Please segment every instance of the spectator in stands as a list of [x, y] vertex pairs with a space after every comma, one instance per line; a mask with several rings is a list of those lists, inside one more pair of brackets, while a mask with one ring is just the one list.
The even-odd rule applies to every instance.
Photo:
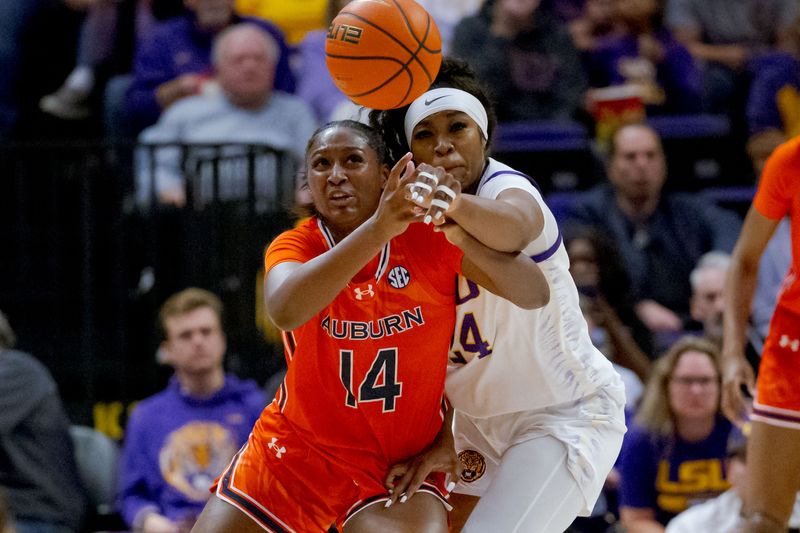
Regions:
[[800, 17], [794, 22], [790, 36], [790, 50], [765, 53], [749, 63], [752, 79], [747, 101], [746, 112], [748, 131], [748, 152], [755, 163], [757, 175], [767, 158], [776, 147], [790, 138], [800, 134]]
[[639, 319], [634, 310], [630, 289], [630, 281], [615, 243], [603, 233], [592, 227], [574, 226], [564, 230], [564, 242], [570, 261], [570, 272], [583, 299], [586, 312], [592, 319], [594, 324], [604, 331], [609, 345], [604, 353], [617, 363], [631, 369], [643, 382], [648, 378], [652, 347], [652, 340], [649, 330]]
[[[123, 2], [118, 0], [84, 0], [88, 11], [81, 27], [75, 67], [58, 90], [41, 98], [39, 106], [42, 111], [66, 120], [78, 120], [87, 118], [91, 114], [90, 97], [98, 84], [101, 68], [109, 69], [115, 50], [115, 42], [122, 40], [118, 34], [120, 22], [119, 12], [123, 6]], [[152, 24], [152, 17], [147, 0], [125, 0], [126, 8], [134, 12], [137, 8], [128, 8], [126, 4], [141, 5], [142, 24]]]
[[477, 13], [484, 1], [482, 0], [417, 0], [420, 5], [422, 5], [435, 21], [440, 33], [442, 41], [442, 49], [444, 54], [451, 54], [453, 34], [456, 27], [465, 17], [472, 16]]
[[549, 11], [559, 22], [568, 23], [577, 19], [585, 12], [585, 8], [592, 0], [541, 0], [541, 8]]
[[[351, 102], [335, 85], [326, 65], [325, 47], [327, 28], [308, 32], [303, 40], [298, 46], [296, 59], [297, 95], [303, 99], [313, 110], [317, 119], [321, 123], [329, 122], [335, 116], [348, 110], [354, 110], [357, 106]], [[335, 16], [350, 0], [329, 0], [327, 12], [329, 25]]]
[[[298, 161], [303, 157], [306, 142], [316, 128], [316, 122], [306, 104], [296, 96], [271, 90], [279, 49], [274, 39], [259, 26], [251, 23], [243, 23], [228, 28], [219, 34], [214, 47], [213, 58], [220, 90], [183, 99], [168, 109], [156, 125], [142, 133], [139, 140], [151, 143], [235, 143], [264, 144], [287, 153]], [[198, 169], [200, 182], [195, 186], [197, 204], [213, 197], [213, 173], [219, 171], [219, 199], [226, 200], [246, 198], [248, 193], [248, 175], [250, 168], [244, 147], [230, 146], [222, 153], [213, 152], [211, 158], [224, 158], [219, 165], [212, 163]], [[180, 206], [186, 203], [185, 176], [181, 170], [188, 167], [187, 160], [198, 161], [209, 157], [207, 149], [199, 148], [188, 153], [187, 159], [182, 161], [180, 148], [156, 148], [151, 156], [156, 158], [155, 177], [156, 194], [160, 202]], [[272, 155], [258, 157], [254, 164], [256, 197], [270, 207], [292, 198], [294, 188], [293, 173], [281, 171]], [[138, 171], [139, 185], [138, 195], [140, 202], [145, 203], [150, 199], [150, 164], [145, 162]]]
[[675, 39], [670, 31], [663, 26], [663, 0], [614, 0], [614, 15], [619, 33], [602, 40], [590, 55], [589, 70], [590, 82], [593, 87], [604, 87], [624, 84], [638, 88], [639, 96], [646, 105], [648, 113], [695, 113], [701, 110], [701, 76], [688, 50]]
[[748, 130], [751, 137], [760, 133], [773, 130], [782, 133], [782, 142], [800, 133], [800, 61], [796, 55], [785, 53], [775, 52], [753, 60], [753, 77], [748, 98], [746, 111], [748, 123]]
[[570, 120], [581, 107], [587, 83], [579, 55], [573, 44], [567, 28], [546, 11], [539, 9], [539, 0], [487, 0], [477, 15], [463, 19], [455, 29], [452, 50], [453, 55], [467, 60], [481, 80], [493, 89], [497, 108], [497, 116], [499, 121], [544, 120]]
[[[713, 499], [690, 508], [672, 519], [667, 526], [666, 533], [692, 533], [717, 531], [724, 532], [731, 532], [738, 531], [738, 521], [741, 515], [743, 496], [748, 477], [747, 468], [746, 439], [738, 432], [733, 432], [727, 447], [727, 471], [731, 489]], [[795, 529], [800, 528], [800, 496], [796, 501], [792, 515], [789, 522], [789, 527]]]
[[568, 26], [576, 49], [582, 52], [590, 52], [596, 49], [602, 39], [614, 31], [614, 0], [587, 0], [579, 16], [569, 21]]
[[698, 324], [704, 337], [716, 343], [721, 342], [722, 328], [722, 313], [724, 306], [724, 292], [725, 278], [730, 262], [730, 254], [718, 251], [710, 251], [701, 256], [689, 277], [692, 292], [689, 306], [691, 319]]
[[295, 0], [291, 1], [269, 0], [235, 0], [234, 6], [237, 13], [243, 16], [256, 17], [273, 22], [282, 30], [290, 47], [298, 45], [304, 38], [307, 32], [317, 30], [326, 26], [326, 10], [327, 0]]
[[729, 488], [724, 466], [727, 442], [733, 427], [719, 410], [720, 388], [719, 354], [716, 346], [708, 341], [694, 337], [684, 337], [677, 342], [655, 364], [639, 409], [623, 443], [620, 462], [620, 511], [622, 524], [629, 533], [660, 532], [671, 518], [691, 505], [720, 494]]
[[160, 348], [163, 360], [174, 368], [174, 374], [165, 390], [140, 402], [128, 422], [121, 462], [119, 502], [122, 517], [132, 529], [144, 533], [188, 533], [209, 497], [209, 487], [247, 438], [267, 400], [254, 382], [241, 380], [225, 373], [222, 365], [227, 343], [222, 326], [222, 303], [216, 296], [202, 289], [189, 288], [170, 297], [161, 307], [159, 316], [165, 339]]
[[0, 311], [0, 488], [4, 489], [12, 519], [13, 529], [18, 533], [72, 533], [80, 531], [87, 507], [87, 500], [80, 480], [69, 430], [70, 423], [63, 408], [56, 384], [48, 370], [29, 354], [12, 349], [15, 344], [15, 336], [5, 316]]
[[733, 2], [726, 0], [670, 0], [667, 5], [667, 24], [673, 31], [677, 39], [684, 43], [696, 60], [704, 65], [704, 90], [706, 99], [705, 108], [711, 112], [726, 113], [739, 103], [740, 93], [746, 92], [746, 68], [749, 60], [770, 50], [780, 49], [785, 50], [791, 46], [791, 31], [798, 12], [797, 0], [740, 0]]
[[711, 250], [732, 251], [741, 223], [737, 215], [722, 209], [695, 195], [675, 192], [662, 193], [667, 176], [666, 160], [659, 136], [650, 126], [635, 124], [622, 127], [613, 135], [607, 170], [609, 181], [582, 193], [569, 207], [566, 216], [568, 222], [594, 226], [611, 235], [619, 250], [632, 285], [632, 292], [637, 315], [651, 331], [670, 335], [681, 330], [690, 298], [689, 274], [702, 254]]
[[274, 89], [292, 93], [295, 88], [288, 61], [288, 49], [280, 30], [267, 21], [255, 19], [242, 19], [233, 12], [233, 0], [183, 0], [188, 10], [186, 14], [154, 25], [149, 35], [142, 39], [134, 57], [133, 82], [127, 93], [129, 117], [137, 131], [154, 123], [162, 112], [178, 100], [201, 93], [211, 75], [212, 65], [211, 51], [214, 37], [229, 26], [246, 20], [260, 26], [272, 36], [278, 47], [277, 66], [274, 78]]

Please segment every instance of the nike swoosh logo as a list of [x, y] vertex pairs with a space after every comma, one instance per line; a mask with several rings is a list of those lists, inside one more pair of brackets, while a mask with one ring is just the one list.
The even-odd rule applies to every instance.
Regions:
[[430, 105], [434, 102], [438, 100], [446, 97], [450, 95], [443, 95], [438, 97], [437, 97], [430, 100], [425, 100], [424, 102], [425, 106], [429, 106]]

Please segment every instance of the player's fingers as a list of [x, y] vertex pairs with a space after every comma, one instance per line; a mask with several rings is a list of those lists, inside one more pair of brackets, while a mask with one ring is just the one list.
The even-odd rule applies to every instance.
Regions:
[[444, 222], [444, 215], [449, 208], [452, 202], [456, 197], [458, 193], [449, 186], [440, 183], [435, 189], [433, 198], [431, 201], [431, 206], [424, 220], [425, 223], [427, 224], [433, 221], [437, 223]]
[[399, 159], [396, 164], [392, 167], [387, 184], [387, 188], [394, 190], [398, 188], [401, 181], [405, 178], [414, 173], [414, 166], [411, 153], [409, 152]]
[[755, 376], [753, 371], [750, 366], [746, 366], [745, 368], [744, 383], [750, 395], [753, 397], [755, 396]]
[[396, 483], [397, 478], [400, 478], [408, 472], [409, 468], [408, 463], [399, 463], [391, 467], [385, 478], [385, 484], [388, 489], [393, 489]]
[[723, 412], [728, 419], [735, 423], [741, 423], [744, 411], [744, 405], [743, 396], [741, 390], [741, 386], [742, 382], [738, 379], [730, 379], [725, 382], [723, 386], [721, 407]]
[[406, 487], [403, 494], [401, 495], [400, 502], [404, 503], [416, 493], [432, 470], [426, 462], [417, 465], [416, 468], [409, 472], [410, 476]]
[[395, 481], [391, 494], [390, 500], [386, 505], [387, 507], [399, 501], [404, 504], [408, 497], [406, 495], [409, 486], [414, 476], [417, 467], [413, 464], [406, 472]]
[[416, 178], [411, 187], [411, 201], [421, 205], [426, 205], [429, 200], [433, 195], [436, 188], [439, 182], [439, 178], [436, 173], [426, 170], [422, 170], [417, 173]]

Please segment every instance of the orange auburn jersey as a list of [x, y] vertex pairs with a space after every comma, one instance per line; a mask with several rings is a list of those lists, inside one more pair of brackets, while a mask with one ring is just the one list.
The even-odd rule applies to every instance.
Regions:
[[800, 315], [800, 281], [797, 276], [800, 272], [800, 180], [797, 176], [800, 172], [800, 135], [780, 145], [767, 160], [752, 204], [758, 212], [769, 219], [778, 220], [789, 214], [792, 246], [792, 264], [779, 295], [778, 306], [786, 308], [796, 315]]
[[[302, 326], [283, 334], [288, 371], [275, 400], [286, 418], [304, 440], [341, 466], [382, 476], [391, 465], [418, 453], [431, 443], [442, 424], [447, 357], [455, 321], [456, 274], [460, 272], [462, 251], [447, 241], [444, 235], [421, 223], [416, 223], [384, 246], [382, 252], [367, 264], [329, 305]], [[274, 239], [265, 256], [265, 273], [281, 262], [306, 262], [324, 253], [335, 244], [323, 221], [313, 218]]]

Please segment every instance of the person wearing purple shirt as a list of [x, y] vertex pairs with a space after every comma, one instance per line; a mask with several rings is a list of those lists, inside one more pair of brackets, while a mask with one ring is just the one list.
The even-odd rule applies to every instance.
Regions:
[[633, 84], [640, 86], [644, 102], [649, 113], [695, 113], [701, 110], [702, 81], [701, 74], [688, 50], [675, 39], [669, 30], [663, 27], [661, 8], [656, 0], [646, 0], [641, 2], [617, 2], [617, 24], [624, 32], [604, 38], [590, 55], [589, 62], [590, 84], [594, 87], [604, 87], [612, 85]]
[[245, 441], [267, 402], [261, 389], [252, 381], [243, 381], [223, 371], [223, 360], [226, 344], [220, 321], [222, 305], [216, 296], [202, 289], [190, 288], [171, 296], [161, 308], [160, 319], [165, 335], [160, 351], [164, 361], [173, 366], [175, 373], [165, 390], [140, 402], [128, 422], [121, 461], [118, 501], [121, 516], [132, 530], [144, 533], [179, 533], [188, 532], [210, 496], [209, 487]]
[[281, 51], [276, 71], [274, 89], [290, 93], [295, 92], [295, 83], [288, 62], [289, 49], [280, 30], [266, 20], [251, 18], [240, 18], [234, 14], [231, 0], [184, 0], [188, 10], [185, 14], [154, 25], [148, 38], [142, 39], [134, 58], [133, 81], [127, 92], [127, 114], [133, 129], [137, 132], [156, 122], [162, 111], [181, 98], [200, 93], [204, 84], [212, 75], [211, 49], [215, 35], [230, 25], [246, 21], [255, 23], [269, 32], [279, 44]]
[[347, 97], [337, 88], [327, 68], [325, 58], [325, 45], [327, 30], [315, 30], [307, 33], [304, 39], [298, 46], [297, 52], [300, 66], [298, 72], [297, 96], [301, 97], [312, 109], [317, 119], [322, 123], [326, 122], [331, 119], [333, 113], [339, 106], [348, 101]]
[[655, 364], [633, 424], [625, 436], [619, 462], [620, 479], [619, 494], [621, 523], [629, 533], [662, 531], [670, 519], [693, 504], [718, 496], [731, 487], [726, 478], [725, 464], [727, 444], [733, 426], [720, 412], [720, 373], [718, 348], [708, 340], [687, 336], [677, 341]]

